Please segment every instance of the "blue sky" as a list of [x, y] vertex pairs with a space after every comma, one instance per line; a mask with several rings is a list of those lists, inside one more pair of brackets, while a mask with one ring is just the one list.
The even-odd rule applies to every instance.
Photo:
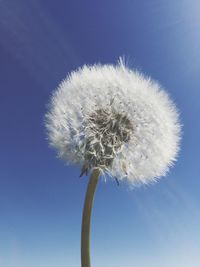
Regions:
[[124, 55], [132, 68], [137, 68], [158, 81], [164, 86], [175, 101], [179, 109], [183, 126], [183, 136], [180, 155], [177, 163], [166, 178], [161, 179], [159, 183], [146, 187], [131, 189], [124, 184], [117, 187], [114, 181], [100, 182], [96, 193], [91, 228], [91, 254], [93, 267], [146, 267], [200, 267], [200, 261], [200, 181], [199, 146], [200, 128], [199, 124], [200, 110], [199, 100], [200, 96], [200, 78], [199, 74], [200, 64], [200, 2], [196, 0], [153, 0], [149, 1], [133, 0], [105, 0], [99, 1], [57, 0], [1, 0], [0, 8], [0, 148], [0, 267], [80, 267], [80, 237], [82, 209], [88, 178], [79, 179], [80, 169], [68, 166], [56, 158], [55, 152], [48, 147], [43, 120], [49, 98], [53, 90], [65, 76], [69, 72], [84, 64], [103, 63], [115, 63], [119, 57]]

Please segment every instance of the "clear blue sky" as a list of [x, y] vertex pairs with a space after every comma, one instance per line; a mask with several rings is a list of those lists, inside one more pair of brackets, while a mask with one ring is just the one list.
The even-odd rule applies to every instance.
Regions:
[[69, 167], [57, 159], [55, 152], [48, 147], [43, 121], [47, 103], [53, 90], [68, 72], [86, 63], [92, 64], [97, 61], [103, 63], [115, 63], [120, 55], [124, 55], [128, 60], [130, 66], [139, 69], [161, 82], [176, 102], [180, 111], [183, 131], [182, 149], [177, 163], [168, 176], [155, 185], [132, 190], [124, 184], [118, 187], [114, 181], [100, 181], [95, 199], [91, 229], [91, 254], [93, 267], [200, 267], [200, 171], [199, 152], [200, 128], [199, 124], [200, 110], [200, 15], [200, 0], [142, 0], [89, 0], [84, 1], [72, 0], [0, 0], [0, 182], [0, 267], [80, 267], [80, 238], [82, 207], [88, 178], [79, 179], [80, 169], [73, 167]]

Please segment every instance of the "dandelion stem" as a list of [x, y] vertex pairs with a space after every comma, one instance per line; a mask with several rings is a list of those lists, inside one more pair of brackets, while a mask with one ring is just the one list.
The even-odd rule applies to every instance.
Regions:
[[94, 169], [90, 177], [90, 178], [87, 189], [85, 200], [83, 213], [82, 218], [82, 224], [81, 243], [81, 266], [84, 267], [90, 267], [90, 225], [91, 213], [94, 196], [100, 173], [100, 169]]

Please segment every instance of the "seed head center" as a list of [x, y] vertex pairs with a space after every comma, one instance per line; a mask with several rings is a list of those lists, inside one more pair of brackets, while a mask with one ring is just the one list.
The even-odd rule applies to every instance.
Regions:
[[93, 167], [99, 167], [103, 169], [110, 168], [112, 167], [113, 160], [124, 144], [128, 142], [130, 139], [133, 131], [133, 127], [131, 122], [125, 113], [120, 113], [110, 108], [99, 108], [90, 114], [87, 118], [87, 137], [85, 147], [85, 164], [89, 170]]

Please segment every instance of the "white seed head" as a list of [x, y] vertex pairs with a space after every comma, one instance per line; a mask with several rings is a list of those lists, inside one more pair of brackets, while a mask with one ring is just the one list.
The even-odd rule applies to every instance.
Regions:
[[82, 166], [82, 174], [95, 168], [100, 168], [102, 172], [111, 176], [120, 179], [126, 178], [134, 184], [146, 184], [156, 180], [160, 177], [165, 175], [169, 168], [175, 160], [179, 149], [180, 133], [180, 127], [178, 114], [175, 106], [167, 94], [158, 83], [138, 72], [130, 69], [120, 60], [116, 66], [112, 65], [101, 65], [85, 66], [73, 72], [65, 79], [61, 83], [53, 93], [46, 118], [46, 125], [50, 144], [57, 149], [59, 157], [68, 163], [76, 164]]

